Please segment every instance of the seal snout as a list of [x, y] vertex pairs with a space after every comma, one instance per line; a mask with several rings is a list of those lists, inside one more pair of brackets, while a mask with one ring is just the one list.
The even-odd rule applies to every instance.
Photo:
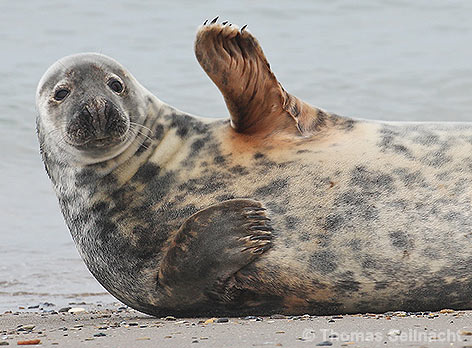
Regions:
[[88, 147], [101, 147], [107, 145], [115, 144], [127, 133], [129, 126], [129, 120], [121, 110], [111, 101], [103, 98], [94, 98], [80, 106], [78, 111], [73, 116], [66, 129], [67, 138], [72, 145], [79, 147], [87, 146]]

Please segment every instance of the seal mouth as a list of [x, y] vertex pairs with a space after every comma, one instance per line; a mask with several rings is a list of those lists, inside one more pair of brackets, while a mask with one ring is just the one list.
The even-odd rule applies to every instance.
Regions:
[[99, 149], [106, 148], [121, 144], [123, 141], [125, 137], [125, 135], [124, 135], [120, 137], [115, 137], [109, 136], [97, 138], [90, 139], [80, 144], [70, 144], [72, 145], [78, 149], [83, 150]]
[[65, 141], [70, 145], [81, 150], [95, 150], [107, 148], [121, 144], [126, 138], [126, 136], [129, 132], [130, 123], [129, 118], [118, 108], [112, 102], [105, 100], [98, 100], [85, 105], [72, 117], [65, 130]]

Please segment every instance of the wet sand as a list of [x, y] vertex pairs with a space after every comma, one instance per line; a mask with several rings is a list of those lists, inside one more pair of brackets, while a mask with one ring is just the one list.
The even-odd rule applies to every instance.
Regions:
[[110, 306], [78, 305], [54, 310], [48, 309], [33, 311], [6, 312], [0, 315], [0, 345], [16, 346], [23, 341], [34, 343], [40, 341], [39, 346], [88, 347], [190, 347], [312, 347], [316, 346], [349, 347], [472, 347], [472, 311], [461, 311], [445, 310], [438, 312], [413, 313], [393, 312], [382, 314], [366, 314], [318, 317], [309, 315], [292, 317], [280, 315], [268, 317], [216, 318], [156, 318], [145, 315], [116, 303]]

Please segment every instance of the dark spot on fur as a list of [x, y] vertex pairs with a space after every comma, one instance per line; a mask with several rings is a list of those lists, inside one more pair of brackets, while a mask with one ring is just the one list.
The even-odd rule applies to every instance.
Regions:
[[247, 175], [249, 174], [249, 170], [248, 172], [247, 168], [241, 166], [241, 165], [237, 165], [235, 166], [230, 168], [229, 171], [234, 174], [241, 175]]
[[154, 129], [153, 134], [154, 139], [160, 140], [161, 139], [162, 139], [164, 132], [164, 126], [162, 124], [158, 124]]
[[259, 152], [258, 152], [254, 154], [254, 159], [259, 160], [257, 159], [261, 159], [265, 157], [265, 155]]
[[288, 185], [288, 179], [284, 178], [286, 179], [277, 179], [273, 181], [267, 185], [260, 187], [255, 191], [254, 196], [257, 197], [264, 196], [262, 197], [268, 196], [272, 196], [281, 194], [285, 189]]
[[194, 156], [198, 154], [201, 149], [202, 149], [205, 144], [205, 140], [203, 139], [198, 139], [194, 141], [191, 146], [191, 156]]
[[155, 177], [159, 175], [160, 171], [161, 170], [159, 166], [150, 162], [146, 162], [148, 163], [143, 164], [136, 173], [133, 177], [134, 182], [135, 181], [148, 182], [151, 180]]
[[225, 164], [226, 160], [224, 156], [219, 155], [214, 158], [214, 163], [220, 165], [221, 165]]
[[374, 289], [377, 290], [382, 290], [388, 288], [389, 284], [389, 282], [383, 281], [376, 281], [375, 284]]
[[322, 274], [331, 273], [337, 269], [337, 265], [335, 262], [335, 256], [332, 252], [328, 251], [320, 251], [313, 253], [310, 257], [309, 261], [309, 265], [312, 270], [316, 272], [321, 272]]
[[285, 216], [285, 226], [288, 230], [292, 230], [297, 229], [299, 224], [301, 221], [301, 219], [299, 217], [295, 216], [287, 215], [289, 216]]
[[344, 217], [341, 215], [333, 213], [328, 215], [325, 220], [324, 227], [327, 231], [331, 231], [335, 232], [336, 231], [342, 226], [344, 221]]
[[368, 269], [373, 269], [378, 268], [378, 264], [377, 263], [370, 255], [365, 255], [361, 262], [362, 267]]
[[393, 246], [403, 249], [407, 248], [411, 245], [410, 244], [407, 234], [401, 231], [397, 230], [389, 233], [389, 236], [391, 240]]
[[350, 239], [347, 244], [351, 249], [351, 250], [356, 251], [360, 251], [361, 249], [361, 241], [358, 239]]
[[389, 191], [393, 191], [393, 179], [391, 175], [372, 170], [368, 170], [365, 166], [357, 166], [351, 173], [351, 184], [362, 187], [364, 190], [375, 191], [373, 190]]
[[397, 140], [400, 136], [400, 132], [389, 128], [388, 126], [384, 126], [380, 131], [380, 141], [377, 145], [384, 151], [392, 151], [396, 153], [404, 156], [409, 159], [414, 159], [414, 157], [409, 149], [405, 145], [401, 144], [401, 140]]

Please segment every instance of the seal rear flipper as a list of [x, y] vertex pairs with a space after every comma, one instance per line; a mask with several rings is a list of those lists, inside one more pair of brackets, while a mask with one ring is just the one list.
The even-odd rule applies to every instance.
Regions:
[[195, 52], [197, 59], [204, 70], [221, 91], [231, 115], [232, 125], [237, 132], [262, 136], [277, 132], [284, 131], [297, 134], [308, 135], [324, 124], [326, 114], [322, 111], [312, 107], [286, 92], [277, 80], [258, 42], [244, 27], [240, 30], [234, 26], [216, 24], [214, 19], [210, 24], [202, 26], [198, 31], [195, 43]]
[[222, 202], [199, 211], [187, 219], [170, 241], [162, 259], [159, 272], [159, 286], [165, 293], [171, 302], [178, 308], [195, 305], [214, 300], [216, 295], [221, 292], [221, 303], [228, 301], [227, 295], [222, 288], [229, 278], [241, 269], [259, 257], [271, 247], [272, 229], [269, 224], [270, 221], [261, 203], [248, 199], [236, 199]]

